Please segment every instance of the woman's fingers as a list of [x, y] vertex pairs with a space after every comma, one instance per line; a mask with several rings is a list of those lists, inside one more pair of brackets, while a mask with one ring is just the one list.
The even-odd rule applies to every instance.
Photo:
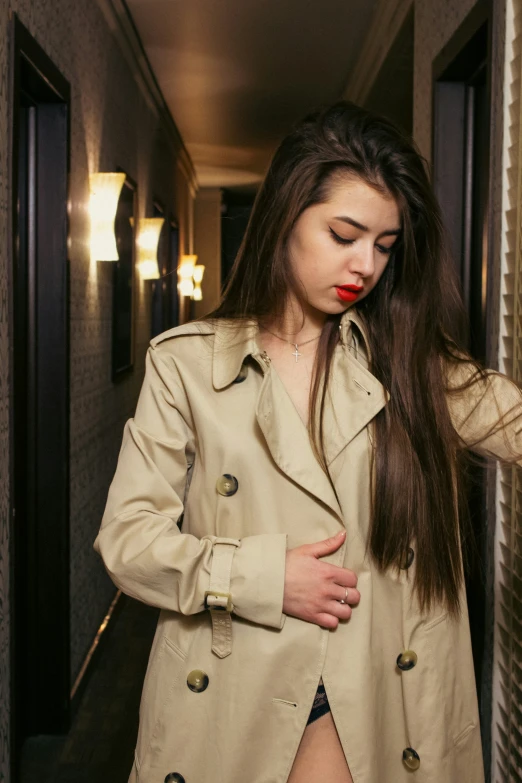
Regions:
[[349, 620], [352, 614], [352, 608], [358, 605], [361, 596], [358, 590], [354, 588], [344, 587], [333, 583], [329, 591], [329, 596], [322, 600], [321, 608], [317, 615], [316, 621], [320, 626], [330, 629], [335, 629], [340, 621], [345, 621]]
[[285, 587], [283, 601], [283, 611], [287, 614], [321, 626], [330, 629], [336, 628], [339, 622], [349, 620], [353, 608], [359, 603], [360, 595], [356, 588], [357, 576], [353, 571], [324, 562], [320, 557], [339, 548], [344, 540], [344, 534], [310, 545], [304, 545], [288, 551], [286, 556]]
[[334, 536], [324, 540], [310, 544], [302, 545], [302, 549], [312, 556], [317, 558], [324, 557], [337, 551], [344, 542], [346, 534], [346, 530], [342, 530]]
[[351, 606], [356, 606], [360, 600], [360, 592], [354, 588], [343, 587], [335, 584], [332, 586], [331, 597], [337, 601], [342, 601]]
[[337, 627], [339, 623], [339, 619], [335, 616], [330, 614], [322, 613], [317, 616], [316, 620], [316, 624], [323, 628], [333, 630]]
[[329, 576], [333, 582], [344, 587], [355, 588], [357, 585], [357, 575], [352, 570], [342, 567], [331, 565], [329, 567]]
[[327, 606], [327, 613], [332, 615], [340, 620], [347, 620], [351, 618], [352, 612], [352, 607], [348, 604], [342, 604], [338, 601], [331, 601]]
[[337, 601], [331, 601], [326, 610], [317, 614], [315, 622], [322, 627], [330, 629], [334, 629], [338, 627], [339, 622], [346, 621], [350, 619], [352, 612], [352, 608], [347, 604], [341, 604]]

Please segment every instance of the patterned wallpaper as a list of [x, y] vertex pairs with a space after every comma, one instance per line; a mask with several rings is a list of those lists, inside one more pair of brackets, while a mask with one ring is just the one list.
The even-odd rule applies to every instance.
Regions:
[[8, 372], [8, 292], [9, 262], [7, 239], [9, 185], [7, 168], [10, 119], [8, 77], [8, 28], [10, 11], [14, 11], [71, 84], [70, 270], [71, 407], [70, 411], [71, 667], [71, 684], [75, 678], [115, 591], [91, 545], [97, 532], [121, 440], [124, 422], [133, 412], [143, 372], [143, 362], [150, 331], [150, 284], [137, 280], [135, 346], [135, 371], [118, 385], [111, 384], [110, 361], [112, 283], [110, 263], [91, 265], [88, 252], [87, 222], [88, 172], [110, 170], [120, 165], [138, 183], [139, 215], [152, 214], [152, 198], [159, 198], [172, 213], [182, 222], [189, 220], [184, 214], [191, 201], [188, 185], [177, 166], [175, 142], [138, 86], [131, 70], [95, 0], [0, 0], [0, 781], [9, 781], [9, 647], [9, 590], [8, 489], [9, 481], [8, 426], [9, 383]]

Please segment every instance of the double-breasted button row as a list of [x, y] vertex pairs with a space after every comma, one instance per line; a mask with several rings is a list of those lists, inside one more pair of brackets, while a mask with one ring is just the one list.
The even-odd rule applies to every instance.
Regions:
[[[399, 654], [396, 662], [398, 667], [402, 671], [408, 671], [416, 665], [418, 659], [416, 653], [412, 650], [406, 650]], [[403, 750], [402, 759], [405, 766], [409, 769], [413, 771], [417, 770], [420, 766], [420, 758], [417, 752], [413, 748], [409, 747]]]
[[220, 495], [228, 497], [233, 495], [237, 492], [238, 488], [238, 481], [236, 477], [230, 474], [224, 474], [219, 477], [216, 483], [216, 487], [217, 491]]

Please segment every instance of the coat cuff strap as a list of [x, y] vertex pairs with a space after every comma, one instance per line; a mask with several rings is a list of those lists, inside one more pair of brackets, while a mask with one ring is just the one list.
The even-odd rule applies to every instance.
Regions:
[[234, 608], [230, 591], [231, 570], [235, 551], [242, 544], [239, 540], [227, 538], [215, 538], [213, 546], [209, 588], [205, 593], [205, 608], [209, 610], [212, 622], [212, 650], [218, 657], [223, 658], [229, 655], [232, 650], [232, 623], [231, 614]]

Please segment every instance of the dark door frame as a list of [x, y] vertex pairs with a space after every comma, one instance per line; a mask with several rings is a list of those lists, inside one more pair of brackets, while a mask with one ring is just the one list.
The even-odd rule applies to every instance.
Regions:
[[[10, 522], [11, 545], [10, 572], [12, 621], [10, 635], [12, 777], [17, 780], [20, 748], [25, 737], [38, 733], [60, 733], [68, 729], [70, 717], [69, 558], [69, 285], [67, 197], [70, 162], [70, 84], [14, 14], [10, 24], [11, 74], [11, 131], [10, 178], [12, 189], [10, 245], [11, 268], [9, 313], [10, 323]], [[19, 196], [30, 192], [27, 215], [19, 220]], [[35, 174], [19, 183], [19, 167]], [[18, 144], [24, 127], [28, 129], [29, 145]], [[25, 226], [29, 240], [24, 251]], [[43, 267], [46, 275], [37, 275]], [[30, 178], [32, 184], [23, 191]]]
[[[492, 102], [493, 0], [479, 0], [433, 63], [433, 142], [432, 153], [435, 190], [445, 212], [450, 242], [463, 288], [463, 299], [470, 318], [470, 352], [480, 361], [490, 365], [490, 342], [487, 338], [491, 325], [492, 311], [491, 292], [495, 291], [492, 243], [493, 218], [491, 204], [492, 182], [491, 118]], [[493, 568], [493, 527], [488, 525], [488, 494], [490, 490], [485, 465], [471, 464], [469, 470], [469, 509], [475, 533], [474, 549], [471, 553], [471, 565], [466, 581], [475, 672], [480, 708], [481, 728], [486, 776], [490, 766], [491, 740], [491, 681], [492, 677], [494, 608], [486, 586], [490, 585]], [[488, 107], [489, 122], [485, 128], [477, 121], [477, 107]], [[480, 150], [485, 158], [479, 160]]]
[[[486, 173], [485, 192], [478, 194], [471, 173], [475, 152], [473, 140], [477, 132], [473, 118], [479, 94], [473, 85], [485, 81], [485, 100], [491, 108], [492, 50], [492, 0], [480, 0], [433, 63], [433, 112], [434, 128], [432, 153], [435, 189], [445, 209], [451, 247], [462, 283], [463, 298], [471, 320], [470, 346], [475, 356], [481, 361], [487, 361], [487, 324], [490, 317], [486, 311], [486, 291], [491, 288], [492, 262], [489, 243], [490, 215], [489, 195], [490, 157], [485, 163]], [[472, 206], [479, 201], [484, 205], [484, 237], [472, 234]], [[471, 263], [476, 247], [483, 240], [483, 270], [473, 269]], [[477, 129], [484, 135], [484, 146], [490, 151], [490, 127]]]

